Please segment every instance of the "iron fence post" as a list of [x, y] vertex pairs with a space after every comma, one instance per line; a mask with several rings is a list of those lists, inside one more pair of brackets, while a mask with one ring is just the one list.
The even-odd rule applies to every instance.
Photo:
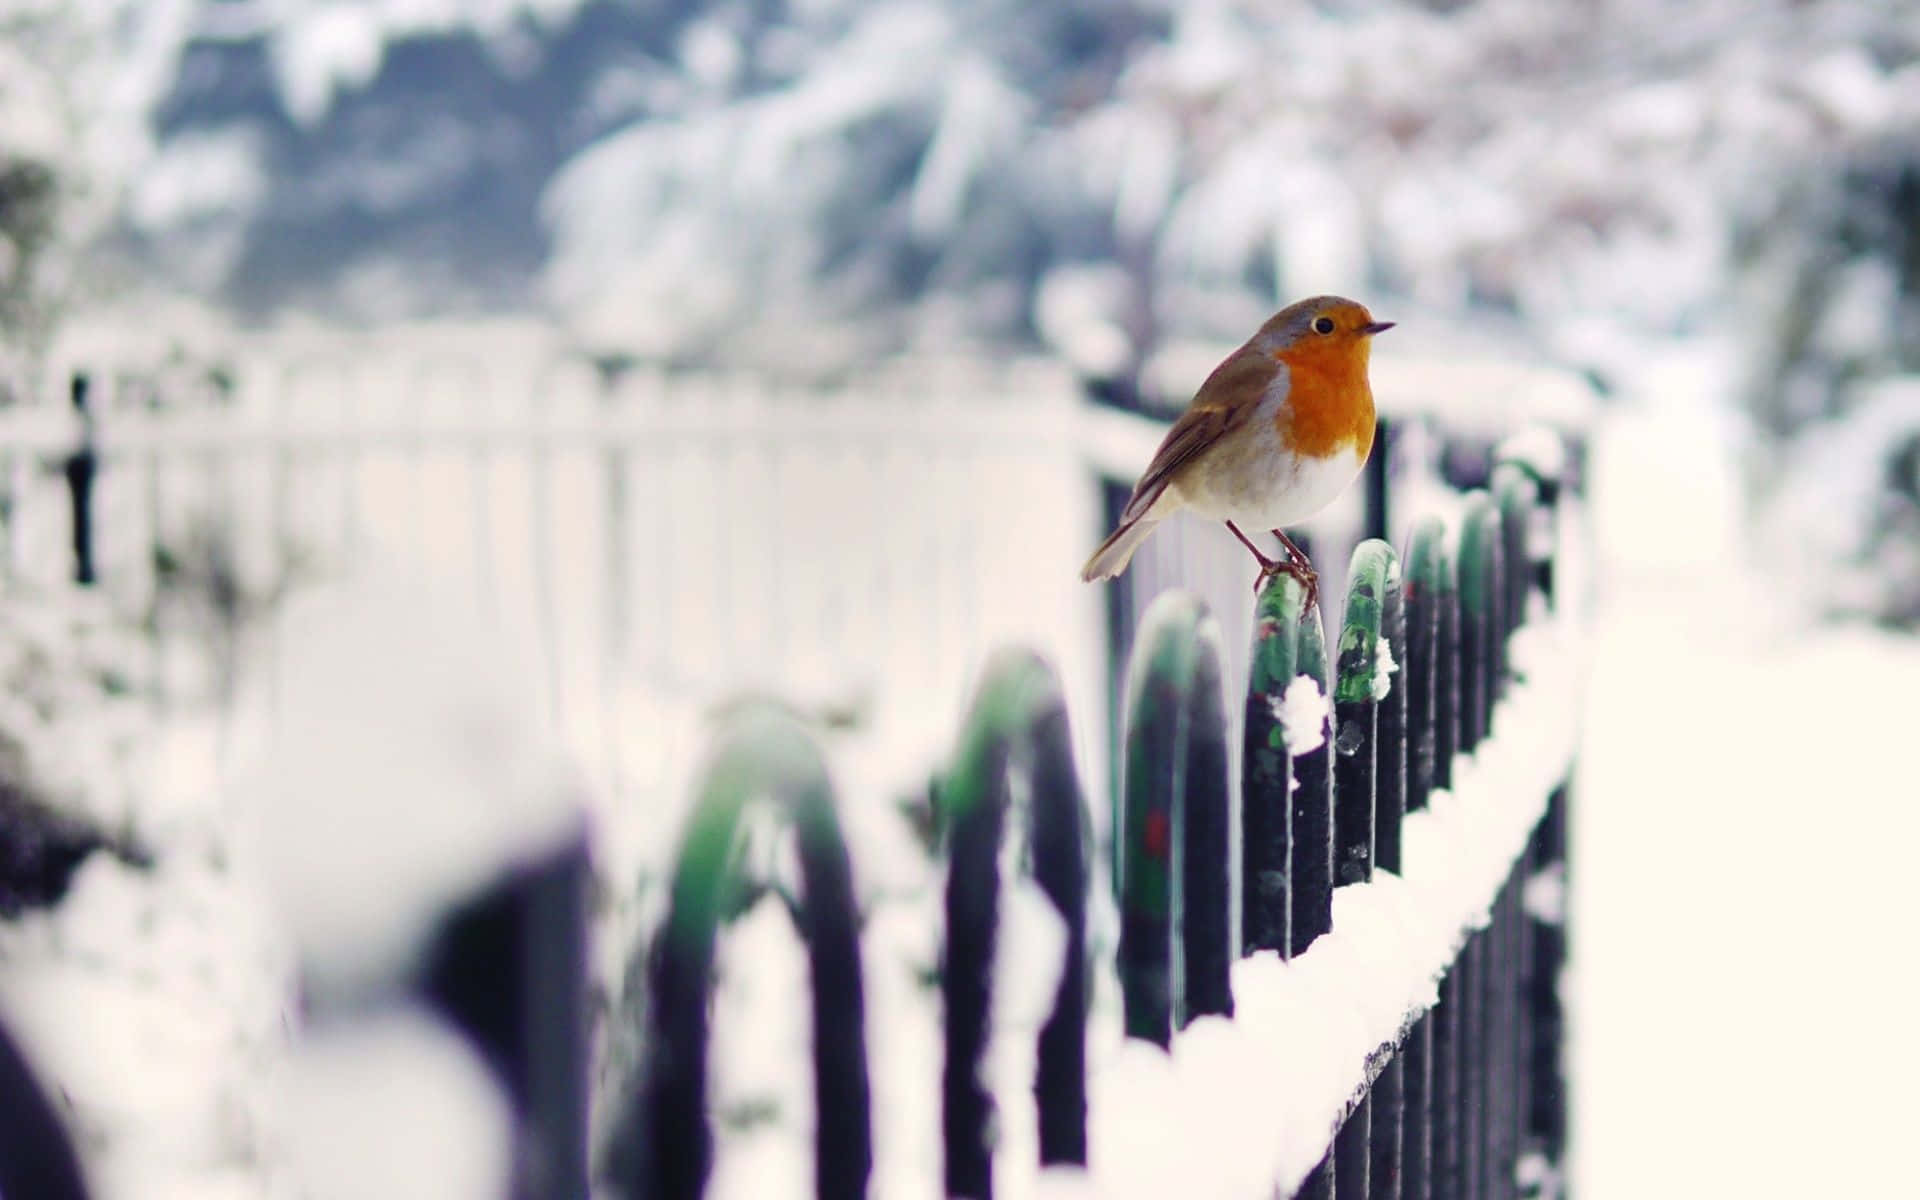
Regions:
[[1218, 627], [1196, 596], [1168, 591], [1154, 601], [1143, 618], [1130, 665], [1121, 814], [1115, 832], [1120, 858], [1118, 884], [1122, 915], [1119, 965], [1127, 1034], [1163, 1046], [1196, 1015], [1232, 1013], [1229, 973], [1231, 961], [1227, 766]]
[[87, 1200], [88, 1194], [73, 1142], [35, 1073], [5, 1024], [0, 1024], [0, 1195], [36, 1198], [40, 1200]]
[[743, 894], [742, 866], [734, 851], [748, 804], [765, 796], [795, 831], [803, 890], [799, 919], [810, 960], [816, 1113], [815, 1190], [818, 1197], [846, 1200], [864, 1195], [872, 1160], [862, 974], [851, 870], [820, 751], [794, 718], [768, 710], [737, 718], [707, 770], [674, 863], [668, 913], [647, 957], [646, 1047], [637, 1086], [612, 1129], [604, 1179], [626, 1196], [680, 1200], [701, 1196], [712, 1166], [713, 1140], [708, 1121], [707, 1069], [713, 957], [719, 929]]
[[514, 1149], [515, 1200], [562, 1200], [583, 1194], [588, 1187], [587, 1144], [588, 1061], [587, 930], [588, 848], [583, 834], [540, 860], [515, 869], [442, 920], [430, 946], [419, 990], [470, 1038], [503, 1081], [521, 1129]]
[[64, 472], [68, 485], [71, 509], [71, 524], [75, 584], [91, 587], [96, 581], [93, 488], [99, 466], [96, 419], [91, 403], [91, 381], [87, 374], [80, 372], [72, 376], [70, 386], [70, 402], [80, 426], [79, 442], [64, 462]]
[[1025, 651], [1009, 651], [990, 662], [965, 726], [954, 762], [938, 786], [939, 817], [947, 834], [950, 861], [945, 899], [946, 941], [940, 970], [945, 1014], [945, 1058], [942, 1083], [946, 1194], [986, 1200], [992, 1193], [991, 1100], [981, 1081], [994, 983], [992, 965], [1000, 915], [1000, 852], [1011, 797], [1008, 773], [1012, 767], [1026, 770], [1030, 784], [1024, 827], [1034, 881], [1051, 899], [1066, 928], [1065, 956], [1053, 1009], [1038, 1039], [1035, 1085], [1042, 1164], [1086, 1162], [1085, 1028], [1088, 988], [1085, 940], [1087, 865], [1085, 806], [1072, 760], [1066, 712], [1058, 681], [1043, 660]]

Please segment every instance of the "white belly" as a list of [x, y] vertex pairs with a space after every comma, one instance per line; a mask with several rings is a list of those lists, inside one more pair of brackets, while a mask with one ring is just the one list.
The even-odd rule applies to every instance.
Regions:
[[1340, 450], [1327, 459], [1298, 459], [1282, 445], [1275, 421], [1279, 405], [1273, 389], [1262, 402], [1250, 425], [1253, 437], [1213, 448], [1202, 462], [1197, 462], [1177, 482], [1179, 499], [1196, 514], [1216, 520], [1231, 520], [1246, 533], [1292, 526], [1319, 512], [1355, 481], [1364, 463], [1357, 445]]

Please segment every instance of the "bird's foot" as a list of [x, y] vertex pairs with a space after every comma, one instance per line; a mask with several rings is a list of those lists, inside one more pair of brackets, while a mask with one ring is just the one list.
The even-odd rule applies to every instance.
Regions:
[[1301, 585], [1304, 593], [1303, 612], [1313, 609], [1317, 602], [1317, 571], [1308, 563], [1303, 560], [1276, 560], [1261, 558], [1260, 570], [1254, 585], [1256, 598], [1262, 593], [1270, 580], [1282, 574], [1289, 576]]
[[1317, 574], [1306, 557], [1283, 531], [1276, 529], [1271, 532], [1281, 541], [1288, 558], [1283, 561], [1272, 559], [1265, 555], [1231, 520], [1225, 522], [1226, 526], [1254, 556], [1260, 567], [1254, 586], [1256, 601], [1271, 579], [1285, 573], [1300, 583], [1305, 593], [1304, 611], [1313, 607], [1317, 601]]

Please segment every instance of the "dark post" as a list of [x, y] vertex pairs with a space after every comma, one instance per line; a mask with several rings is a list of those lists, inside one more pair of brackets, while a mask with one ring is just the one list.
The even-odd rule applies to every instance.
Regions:
[[1335, 1148], [1329, 1147], [1325, 1157], [1312, 1169], [1302, 1183], [1292, 1200], [1336, 1200], [1337, 1158]]
[[1450, 748], [1442, 745], [1454, 704], [1449, 688], [1446, 614], [1453, 596], [1451, 568], [1443, 525], [1431, 517], [1416, 527], [1408, 547], [1404, 595], [1407, 625], [1405, 675], [1408, 732], [1406, 801], [1408, 812], [1426, 809], [1430, 792], [1448, 783], [1443, 768], [1450, 759]]
[[1556, 430], [1550, 433], [1553, 450], [1544, 454], [1528, 454], [1532, 446], [1523, 447], [1510, 441], [1502, 447], [1495, 466], [1496, 491], [1499, 473], [1503, 467], [1519, 471], [1534, 487], [1538, 505], [1530, 516], [1534, 526], [1527, 531], [1530, 540], [1538, 528], [1542, 531], [1538, 541], [1522, 544], [1523, 554], [1514, 561], [1529, 564], [1524, 574], [1529, 577], [1519, 586], [1537, 585], [1550, 605], [1555, 595], [1554, 557], [1551, 551], [1554, 515], [1564, 481], [1562, 476], [1574, 466], [1569, 460], [1584, 456], [1584, 438], [1570, 439]]
[[1335, 769], [1336, 882], [1340, 885], [1365, 882], [1372, 878], [1376, 845], [1376, 789], [1379, 700], [1375, 698], [1377, 677], [1385, 677], [1380, 655], [1384, 609], [1399, 568], [1391, 546], [1382, 541], [1368, 539], [1354, 549], [1349, 570], [1344, 623], [1339, 639], [1334, 703]]
[[[1567, 949], [1565, 893], [1568, 885], [1567, 829], [1569, 790], [1564, 784], [1549, 797], [1546, 814], [1531, 836], [1522, 877], [1524, 890], [1520, 898], [1522, 993], [1519, 1002], [1522, 1153], [1538, 1153], [1552, 1170], [1560, 1168], [1566, 1129], [1566, 1098], [1561, 1056], [1564, 1020], [1557, 985]], [[1558, 504], [1570, 488], [1578, 494], [1586, 448], [1584, 436], [1557, 436], [1559, 454], [1505, 456], [1496, 470], [1497, 481], [1516, 471], [1534, 491], [1529, 534], [1539, 539], [1528, 546], [1529, 573], [1551, 606], [1555, 600], [1556, 569], [1554, 540]], [[1508, 481], [1501, 491], [1504, 509], [1511, 491], [1528, 496], [1524, 485]]]
[[1388, 419], [1383, 415], [1376, 418], [1375, 437], [1365, 471], [1365, 512], [1363, 537], [1372, 539], [1387, 540], [1390, 536], [1389, 488], [1391, 465], [1391, 445], [1394, 431]]
[[1443, 573], [1438, 581], [1436, 599], [1438, 631], [1434, 669], [1435, 763], [1432, 787], [1451, 790], [1453, 780], [1452, 769], [1456, 754], [1463, 749], [1465, 693], [1462, 646], [1462, 613], [1454, 564], [1443, 552], [1439, 560]]
[[1335, 1136], [1333, 1158], [1335, 1164], [1334, 1193], [1336, 1200], [1368, 1200], [1370, 1193], [1370, 1170], [1372, 1131], [1372, 1092], [1371, 1087], [1348, 1115]]
[[[1405, 629], [1399, 686], [1405, 714], [1405, 803], [1407, 811], [1425, 810], [1431, 790], [1444, 784], [1440, 768], [1444, 667], [1443, 613], [1452, 606], [1452, 574], [1443, 525], [1431, 517], [1417, 525], [1409, 541], [1402, 589]], [[1457, 1099], [1451, 998], [1458, 992], [1453, 971], [1447, 974], [1437, 1006], [1415, 1023], [1403, 1052], [1404, 1104], [1402, 1195], [1408, 1200], [1454, 1195], [1447, 1183]]]
[[1502, 583], [1499, 512], [1485, 492], [1474, 492], [1468, 499], [1460, 543], [1459, 584], [1461, 599], [1461, 671], [1463, 679], [1461, 749], [1471, 752], [1489, 731], [1495, 681], [1500, 670], [1502, 639], [1499, 634], [1501, 618], [1499, 601]]
[[423, 994], [473, 1041], [502, 1080], [517, 1112], [514, 1197], [524, 1200], [552, 1200], [584, 1194], [587, 1188], [588, 1095], [587, 900], [589, 856], [583, 835], [539, 861], [515, 870], [444, 920], [432, 942], [420, 987]]
[[1461, 1070], [1463, 989], [1462, 982], [1468, 950], [1462, 950], [1442, 980], [1437, 1005], [1429, 1015], [1433, 1025], [1431, 1101], [1432, 1123], [1431, 1194], [1438, 1200], [1454, 1200], [1465, 1195], [1462, 1074]]
[[[1375, 868], [1396, 873], [1403, 872], [1402, 830], [1406, 811], [1408, 682], [1405, 587], [1398, 562], [1389, 573], [1382, 614], [1381, 634], [1390, 663], [1383, 663], [1385, 694], [1376, 705]], [[1383, 1070], [1373, 1088], [1373, 1146], [1369, 1172], [1371, 1196], [1379, 1200], [1398, 1200], [1403, 1195], [1409, 1139], [1407, 1106], [1408, 1072], [1414, 1068], [1415, 1039], [1426, 1026], [1423, 1019]]]
[[80, 441], [63, 465], [70, 492], [76, 584], [88, 586], [96, 583], [92, 497], [93, 484], [98, 470], [98, 457], [95, 415], [90, 405], [90, 379], [85, 373], [76, 373], [71, 380], [70, 400], [81, 427]]
[[[1494, 494], [1499, 509], [1502, 555], [1504, 614], [1503, 639], [1526, 622], [1528, 601], [1536, 575], [1533, 568], [1531, 539], [1541, 510], [1537, 502], [1538, 491], [1532, 479], [1516, 465], [1502, 464], [1493, 472]], [[1511, 669], [1503, 669], [1501, 689], [1503, 694]], [[1502, 666], [1508, 667], [1503, 651]]]
[[1067, 935], [1055, 1006], [1039, 1035], [1034, 1087], [1038, 1112], [1040, 1164], [1085, 1164], [1087, 1160], [1086, 1029], [1090, 982], [1086, 940], [1086, 915], [1089, 885], [1089, 838], [1083, 794], [1073, 760], [1071, 735], [1065, 703], [1056, 703], [1036, 715], [1030, 726], [1032, 756], [1029, 822], [1032, 871], [1036, 882], [1062, 916]]
[[1288, 580], [1277, 580], [1263, 591], [1257, 605], [1245, 712], [1242, 794], [1242, 954], [1274, 949], [1284, 956], [1289, 953], [1291, 852], [1290, 760], [1279, 708], [1296, 671], [1298, 631], [1302, 623], [1300, 608], [1305, 594]]
[[1431, 1186], [1433, 1147], [1433, 1037], [1436, 1015], [1430, 1010], [1414, 1024], [1402, 1052], [1403, 1114], [1401, 1196], [1404, 1200], [1430, 1200], [1433, 1194]]
[[1176, 1019], [1182, 1028], [1198, 1015], [1233, 1015], [1230, 968], [1236, 956], [1231, 937], [1232, 873], [1230, 830], [1231, 813], [1221, 637], [1217, 622], [1209, 619], [1200, 624], [1187, 727], [1185, 769], [1177, 851], [1182, 867], [1178, 910], [1181, 914], [1182, 988], [1176, 999]]
[[991, 1196], [991, 1099], [980, 1084], [993, 989], [992, 962], [999, 918], [1000, 850], [1010, 800], [1009, 767], [1026, 769], [1030, 785], [1024, 827], [1033, 878], [1054, 904], [1068, 930], [1060, 987], [1037, 1046], [1036, 1095], [1042, 1164], [1086, 1162], [1085, 1026], [1088, 980], [1085, 957], [1087, 871], [1084, 802], [1072, 762], [1066, 711], [1057, 680], [1045, 661], [1026, 651], [1008, 651], [990, 663], [962, 735], [954, 764], [938, 789], [942, 820], [949, 833], [950, 863], [946, 896], [947, 941], [940, 979], [945, 1006], [946, 1057], [942, 1080], [947, 1195], [982, 1198]]
[[1567, 954], [1565, 891], [1568, 882], [1565, 845], [1568, 787], [1564, 784], [1550, 796], [1547, 815], [1534, 834], [1533, 872], [1528, 884], [1540, 891], [1527, 906], [1532, 953], [1526, 1000], [1531, 1038], [1528, 1048], [1529, 1106], [1527, 1121], [1530, 1139], [1553, 1168], [1560, 1165], [1566, 1141], [1567, 1101], [1561, 1059], [1564, 1019], [1558, 992], [1559, 976]]
[[[1514, 1190], [1524, 1138], [1526, 1075], [1521, 1066], [1524, 1049], [1530, 1041], [1530, 1013], [1521, 999], [1529, 968], [1521, 900], [1528, 874], [1529, 859], [1526, 848], [1511, 866], [1495, 914], [1501, 937], [1501, 971], [1495, 1029], [1498, 1040], [1499, 1124], [1495, 1141], [1496, 1185], [1502, 1194]], [[1500, 520], [1501, 547], [1500, 562], [1504, 622], [1499, 634], [1501, 675], [1496, 687], [1504, 695], [1514, 676], [1509, 638], [1525, 621], [1534, 578], [1531, 540], [1539, 514], [1535, 482], [1515, 465], [1497, 464], [1491, 477]]]
[[1374, 682], [1387, 690], [1377, 702], [1376, 731], [1375, 867], [1397, 873], [1402, 871], [1402, 829], [1407, 806], [1409, 687], [1405, 590], [1397, 561], [1389, 574], [1382, 612], [1383, 670]]
[[[1385, 607], [1398, 575], [1397, 559], [1388, 543], [1374, 538], [1360, 543], [1351, 557], [1343, 625], [1339, 642], [1334, 694], [1335, 712], [1335, 862], [1338, 886], [1364, 882], [1372, 879], [1376, 849], [1379, 682], [1390, 681], [1380, 657]], [[1368, 1200], [1374, 1140], [1381, 1133], [1392, 1143], [1398, 1140], [1398, 1124], [1376, 1131], [1373, 1109], [1378, 1080], [1342, 1124], [1335, 1141], [1336, 1193], [1344, 1200]]]
[[[1330, 747], [1330, 695], [1325, 637], [1318, 606], [1305, 611], [1296, 634], [1296, 677], [1288, 686], [1287, 712], [1283, 714], [1284, 735], [1296, 745], [1289, 758], [1294, 786], [1291, 809], [1291, 913], [1289, 958], [1305, 952], [1315, 939], [1331, 930], [1334, 876], [1333, 779]], [[1311, 711], [1296, 711], [1292, 693], [1298, 688], [1302, 695], [1301, 709], [1314, 705]]]
[[[701, 1195], [711, 1168], [713, 1144], [707, 1117], [707, 1060], [713, 953], [719, 927], [746, 887], [734, 849], [746, 805], [767, 796], [796, 831], [803, 891], [800, 914], [813, 982], [813, 1027], [816, 1112], [815, 1190], [818, 1197], [864, 1197], [871, 1164], [869, 1093], [864, 1034], [864, 998], [851, 872], [821, 754], [797, 721], [776, 712], [760, 712], [736, 721], [705, 777], [676, 860], [667, 917], [654, 942], [648, 964], [647, 1038], [637, 1094], [614, 1125], [606, 1181], [628, 1197], [692, 1198]], [[984, 1030], [984, 995], [978, 1020]]]
[[1371, 1090], [1371, 1144], [1369, 1152], [1369, 1197], [1375, 1200], [1398, 1200], [1402, 1195], [1405, 1148], [1405, 1087], [1406, 1055], [1411, 1042], [1411, 1037], [1384, 1067]]
[[[1119, 888], [1122, 920], [1118, 962], [1127, 1035], [1168, 1046], [1172, 1032], [1198, 1014], [1231, 1012], [1228, 972], [1232, 957], [1229, 939], [1228, 806], [1218, 627], [1195, 596], [1170, 591], [1155, 599], [1142, 621], [1129, 671], [1122, 814], [1115, 836], [1120, 849]], [[1175, 968], [1173, 937], [1181, 942], [1180, 969]]]
[[0, 1024], [0, 1195], [42, 1198], [46, 1200], [86, 1200], [87, 1192], [72, 1141], [29, 1064], [4, 1024]]

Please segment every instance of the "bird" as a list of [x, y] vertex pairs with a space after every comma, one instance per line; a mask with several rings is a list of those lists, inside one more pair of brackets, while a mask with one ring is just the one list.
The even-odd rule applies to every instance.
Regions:
[[[1222, 522], [1258, 560], [1255, 595], [1275, 576], [1284, 573], [1301, 582], [1308, 609], [1317, 601], [1317, 572], [1283, 529], [1321, 511], [1355, 480], [1371, 453], [1375, 429], [1375, 406], [1368, 375], [1372, 338], [1396, 323], [1376, 320], [1366, 306], [1341, 296], [1323, 295], [1300, 300], [1278, 311], [1212, 371], [1167, 433], [1132, 492], [1115, 529], [1089, 558], [1080, 575], [1090, 583], [1122, 574], [1140, 545], [1158, 524], [1182, 510]], [[1285, 560], [1270, 559], [1243, 532], [1242, 526], [1272, 531], [1286, 552]]]

